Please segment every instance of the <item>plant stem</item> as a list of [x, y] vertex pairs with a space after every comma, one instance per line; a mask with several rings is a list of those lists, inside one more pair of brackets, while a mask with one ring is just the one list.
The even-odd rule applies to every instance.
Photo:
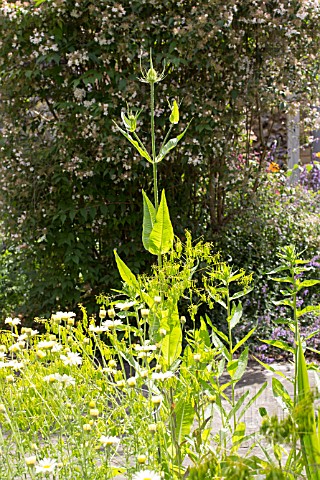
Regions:
[[[157, 215], [159, 203], [158, 189], [157, 170], [156, 156], [155, 139], [155, 134], [154, 111], [154, 101], [155, 97], [154, 92], [154, 83], [150, 83], [150, 97], [151, 119], [151, 136], [152, 152], [153, 172], [154, 194], [155, 211]], [[158, 255], [158, 265], [160, 269], [162, 266], [162, 260], [160, 252]]]
[[155, 143], [155, 135], [154, 112], [154, 83], [150, 83], [150, 96], [151, 118], [151, 134], [152, 152], [153, 170], [154, 192], [154, 196], [155, 208], [157, 214], [158, 208], [158, 197], [157, 174], [156, 154]]
[[[232, 322], [228, 321], [229, 345], [229, 349], [231, 361], [232, 362], [233, 353], [232, 352], [233, 348], [232, 335], [231, 323]], [[231, 313], [231, 308], [229, 294], [229, 282], [227, 285], [227, 317], [229, 320]], [[235, 403], [235, 386], [233, 382], [233, 380], [231, 385], [232, 403], [232, 408], [234, 407]], [[234, 432], [236, 429], [236, 415], [234, 412], [233, 419], [233, 424]]]
[[[293, 311], [294, 327], [295, 331], [294, 333], [295, 337], [294, 354], [294, 370], [295, 368], [294, 377], [294, 407], [296, 407], [298, 400], [297, 384], [298, 378], [298, 351], [299, 329], [297, 315], [297, 293], [296, 280], [295, 278], [294, 263], [291, 268], [291, 272], [294, 292], [293, 295]], [[296, 430], [293, 433], [293, 455], [294, 461], [296, 464], [297, 456], [297, 439]]]

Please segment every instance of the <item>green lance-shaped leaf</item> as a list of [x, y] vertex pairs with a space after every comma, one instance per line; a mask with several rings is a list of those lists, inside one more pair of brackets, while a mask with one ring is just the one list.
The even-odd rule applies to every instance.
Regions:
[[122, 134], [136, 149], [140, 154], [140, 155], [146, 159], [151, 163], [153, 163], [151, 157], [143, 146], [139, 144], [139, 142], [133, 139], [132, 136], [125, 131], [120, 127], [118, 126], [116, 122], [114, 122], [116, 126], [118, 129]]
[[297, 310], [297, 316], [298, 318], [301, 317], [301, 316], [311, 312], [313, 313], [317, 313], [320, 312], [320, 305], [315, 305], [313, 306], [308, 306], [300, 310]]
[[272, 388], [275, 398], [277, 398], [283, 408], [287, 408], [290, 412], [291, 411], [293, 404], [292, 400], [288, 392], [281, 382], [275, 377], [273, 377], [272, 380]]
[[161, 199], [160, 204], [158, 210], [156, 214], [155, 222], [149, 237], [149, 241], [148, 250], [151, 254], [157, 255], [167, 253], [171, 249], [173, 245], [174, 235], [173, 228], [171, 222], [168, 208], [164, 191], [162, 191]]
[[161, 342], [161, 352], [164, 363], [168, 369], [179, 357], [181, 353], [182, 349], [182, 333], [178, 309], [179, 308], [175, 307], [171, 311], [167, 310], [162, 312], [162, 318], [160, 322], [160, 328], [164, 328], [167, 332], [165, 336]]
[[188, 434], [189, 436], [193, 423], [195, 414], [195, 410], [192, 404], [192, 399], [191, 395], [187, 393], [186, 395], [181, 397], [177, 403], [174, 410], [175, 420], [176, 438], [179, 446]]
[[320, 282], [319, 280], [303, 280], [298, 286], [298, 291], [299, 291], [303, 288], [310, 287], [319, 284]]
[[118, 269], [122, 280], [130, 286], [134, 288], [137, 292], [140, 291], [140, 287], [138, 282], [135, 276], [129, 268], [121, 259], [118, 255], [116, 251], [114, 249], [114, 253]]
[[314, 406], [310, 398], [311, 392], [307, 368], [300, 338], [299, 337], [297, 348], [297, 361], [298, 365], [297, 370], [298, 400], [298, 408], [300, 404], [304, 409], [304, 416], [303, 423], [304, 427], [300, 433], [300, 438], [302, 450], [306, 472], [308, 480], [320, 480], [320, 471], [319, 467], [320, 463], [320, 440], [317, 434]]
[[235, 372], [232, 378], [233, 381], [239, 381], [242, 377], [244, 374], [247, 367], [248, 359], [249, 348], [247, 346], [240, 355], [238, 360], [238, 364]]
[[280, 349], [294, 354], [294, 350], [295, 351], [293, 347], [285, 342], [280, 340], [265, 340], [261, 339], [262, 342], [272, 346]]
[[143, 197], [143, 225], [142, 238], [143, 244], [145, 249], [149, 251], [149, 243], [150, 235], [151, 233], [156, 220], [156, 215], [155, 208], [152, 203], [149, 199], [144, 191], [142, 191]]
[[227, 420], [230, 421], [230, 420], [239, 410], [243, 404], [250, 392], [248, 389], [247, 391], [245, 391], [237, 401], [233, 408], [230, 411], [227, 417]]
[[232, 354], [233, 353], [239, 348], [247, 341], [254, 332], [256, 328], [255, 326], [254, 328], [249, 331], [234, 347], [232, 350]]
[[239, 448], [245, 437], [246, 425], [244, 422], [239, 422], [232, 436], [232, 446], [231, 453], [236, 453]]
[[189, 122], [189, 123], [185, 130], [179, 135], [175, 138], [171, 139], [161, 148], [159, 153], [155, 160], [157, 164], [158, 163], [161, 162], [166, 155], [174, 148], [175, 148], [179, 141], [182, 139], [186, 132], [191, 122]]
[[230, 317], [227, 318], [228, 322], [230, 322], [230, 328], [232, 329], [237, 325], [241, 318], [243, 313], [242, 306], [241, 302], [240, 301], [236, 307], [235, 303], [232, 308], [232, 311]]

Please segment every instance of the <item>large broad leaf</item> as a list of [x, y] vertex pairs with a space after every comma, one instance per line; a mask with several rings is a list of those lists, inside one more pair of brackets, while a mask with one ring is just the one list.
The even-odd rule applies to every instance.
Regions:
[[170, 311], [168, 310], [164, 311], [163, 314], [160, 325], [160, 328], [164, 328], [167, 332], [165, 336], [161, 341], [161, 352], [164, 363], [168, 370], [172, 364], [178, 359], [182, 351], [182, 333], [178, 309], [174, 307], [174, 309]]
[[148, 251], [155, 255], [160, 255], [166, 253], [171, 249], [173, 245], [174, 235], [173, 228], [171, 222], [168, 208], [166, 200], [164, 191], [162, 191], [161, 199], [159, 207], [156, 216], [155, 222], [149, 237], [149, 246]]
[[231, 297], [230, 296], [230, 301], [233, 300], [240, 298], [246, 295], [252, 291], [253, 289], [254, 288], [250, 288], [246, 289], [242, 291], [240, 291], [236, 293]]
[[280, 371], [277, 371], [275, 368], [268, 364], [263, 362], [258, 358], [254, 356], [253, 355], [254, 360], [255, 360], [262, 366], [267, 370], [272, 372], [284, 378], [288, 378]]
[[142, 191], [143, 197], [143, 227], [142, 238], [143, 244], [145, 249], [149, 251], [149, 240], [152, 229], [156, 220], [156, 215], [155, 208], [152, 203], [149, 199], [144, 191]]
[[114, 122], [116, 126], [118, 129], [122, 134], [136, 149], [140, 154], [140, 155], [146, 159], [151, 163], [153, 163], [151, 158], [150, 156], [144, 147], [141, 146], [138, 141], [134, 140], [130, 134], [129, 134], [120, 127], [118, 126], [116, 122]]
[[159, 153], [157, 157], [156, 158], [156, 163], [158, 163], [174, 148], [175, 148], [179, 141], [182, 139], [186, 132], [191, 122], [190, 122], [184, 131], [179, 135], [175, 138], [171, 139], [161, 148]]
[[176, 428], [175, 437], [179, 445], [184, 441], [186, 436], [190, 434], [191, 428], [192, 427], [195, 414], [195, 410], [192, 403], [192, 399], [191, 395], [187, 393], [187, 394], [181, 397], [177, 403], [174, 409], [175, 419], [175, 430]]
[[227, 348], [226, 347], [217, 335], [216, 335], [214, 331], [212, 331], [211, 334], [211, 338], [213, 343], [216, 348], [220, 349], [221, 353], [222, 354], [223, 354], [226, 360], [231, 361], [231, 355]]
[[122, 280], [130, 286], [134, 288], [138, 292], [140, 292], [140, 288], [139, 283], [136, 278], [135, 276], [127, 266], [121, 259], [118, 255], [116, 251], [114, 249], [114, 253], [118, 269]]

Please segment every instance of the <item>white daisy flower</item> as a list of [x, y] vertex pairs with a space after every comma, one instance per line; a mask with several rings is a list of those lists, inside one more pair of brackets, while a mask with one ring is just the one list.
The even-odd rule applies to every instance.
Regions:
[[104, 321], [101, 325], [101, 327], [106, 328], [106, 330], [112, 329], [117, 327], [118, 326], [122, 325], [124, 323], [120, 320], [116, 319], [117, 320], [108, 320]]
[[107, 436], [103, 435], [99, 438], [99, 442], [104, 446], [118, 445], [120, 442], [120, 438], [115, 436]]
[[135, 473], [132, 479], [133, 480], [161, 480], [161, 476], [157, 473], [155, 471], [147, 470], [142, 470], [142, 471]]
[[58, 373], [54, 374], [50, 374], [44, 377], [43, 378], [44, 381], [50, 383], [56, 382], [63, 383], [66, 387], [71, 385], [74, 386], [75, 384], [75, 379], [71, 376], [65, 374], [63, 375], [62, 375]]
[[42, 341], [38, 342], [36, 346], [37, 346], [38, 349], [44, 349], [42, 350], [48, 349], [52, 349], [56, 343], [56, 342], [51, 340], [49, 341]]
[[25, 462], [27, 466], [32, 466], [36, 464], [36, 456], [34, 455], [26, 457], [25, 458]]
[[24, 341], [28, 338], [28, 335], [25, 333], [22, 334], [17, 337], [17, 342]]
[[52, 347], [51, 352], [55, 353], [60, 352], [63, 348], [64, 347], [60, 344], [58, 343], [54, 343], [56, 344]]
[[13, 318], [11, 317], [7, 317], [5, 320], [5, 324], [7, 324], [13, 326], [19, 325], [21, 322], [22, 321], [18, 318], [11, 319]]
[[76, 313], [72, 312], [58, 312], [61, 314], [61, 318], [66, 320], [70, 318], [76, 317]]
[[67, 356], [65, 355], [60, 355], [60, 359], [63, 361], [64, 365], [81, 365], [82, 363], [82, 358], [79, 353], [69, 352], [67, 352]]
[[154, 380], [158, 380], [163, 381], [169, 378], [172, 378], [173, 376], [173, 372], [169, 371], [165, 372], [156, 372], [152, 373], [151, 378]]
[[91, 332], [98, 333], [102, 333], [107, 331], [108, 329], [108, 327], [104, 325], [99, 326], [91, 325], [89, 327], [89, 331]]
[[69, 386], [75, 386], [75, 379], [71, 376], [64, 374], [63, 374], [61, 379], [60, 380], [66, 387]]
[[25, 366], [25, 362], [21, 361], [20, 362], [16, 360], [11, 360], [6, 363], [6, 366], [12, 368], [14, 370], [18, 370], [24, 367]]
[[147, 352], [154, 351], [158, 348], [157, 347], [156, 345], [152, 345], [147, 342], [149, 341], [146, 341], [144, 345], [135, 345], [135, 350], [139, 352]]
[[56, 461], [49, 458], [44, 458], [44, 459], [39, 461], [38, 465], [35, 465], [36, 473], [49, 473], [53, 472], [57, 465], [57, 463]]
[[137, 301], [132, 301], [128, 302], [121, 302], [116, 304], [115, 307], [121, 310], [126, 311], [130, 309], [130, 308], [138, 303]]

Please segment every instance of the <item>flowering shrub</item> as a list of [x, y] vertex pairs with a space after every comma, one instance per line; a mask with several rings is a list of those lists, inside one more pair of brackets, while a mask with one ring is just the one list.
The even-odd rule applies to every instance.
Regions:
[[[238, 208], [245, 209], [247, 195], [252, 196], [259, 186], [260, 173], [264, 170], [268, 141], [260, 128], [257, 133], [263, 149], [254, 157], [251, 146], [253, 122], [264, 112], [286, 108], [288, 102], [306, 102], [314, 96], [319, 46], [319, 7], [317, 2], [302, 1], [286, 2], [239, 1], [191, 2], [133, 2], [128, 3], [84, 0], [76, 4], [71, 0], [48, 0], [41, 2], [1, 2], [0, 14], [1, 168], [0, 174], [1, 204], [7, 241], [26, 245], [31, 256], [27, 273], [32, 282], [29, 306], [38, 302], [40, 311], [50, 310], [56, 304], [75, 306], [80, 297], [86, 302], [107, 285], [114, 285], [112, 248], [117, 237], [119, 252], [126, 255], [135, 271], [146, 266], [147, 262], [142, 252], [136, 227], [141, 215], [138, 193], [141, 188], [147, 189], [151, 179], [150, 169], [115, 133], [111, 118], [119, 118], [125, 101], [131, 109], [140, 109], [144, 90], [136, 92], [134, 81], [140, 56], [143, 64], [152, 46], [157, 65], [165, 59], [169, 65], [165, 73], [175, 70], [175, 78], [166, 77], [160, 87], [161, 99], [156, 101], [157, 135], [162, 134], [163, 120], [157, 116], [169, 109], [166, 101], [177, 97], [177, 85], [184, 112], [180, 120], [184, 127], [188, 118], [195, 117], [187, 136], [159, 172], [161, 183], [165, 186], [177, 234], [183, 234], [183, 228], [190, 228], [196, 236], [206, 233], [209, 237], [235, 217]], [[238, 203], [230, 201], [235, 190], [239, 192]], [[238, 154], [244, 155], [239, 167]]]

